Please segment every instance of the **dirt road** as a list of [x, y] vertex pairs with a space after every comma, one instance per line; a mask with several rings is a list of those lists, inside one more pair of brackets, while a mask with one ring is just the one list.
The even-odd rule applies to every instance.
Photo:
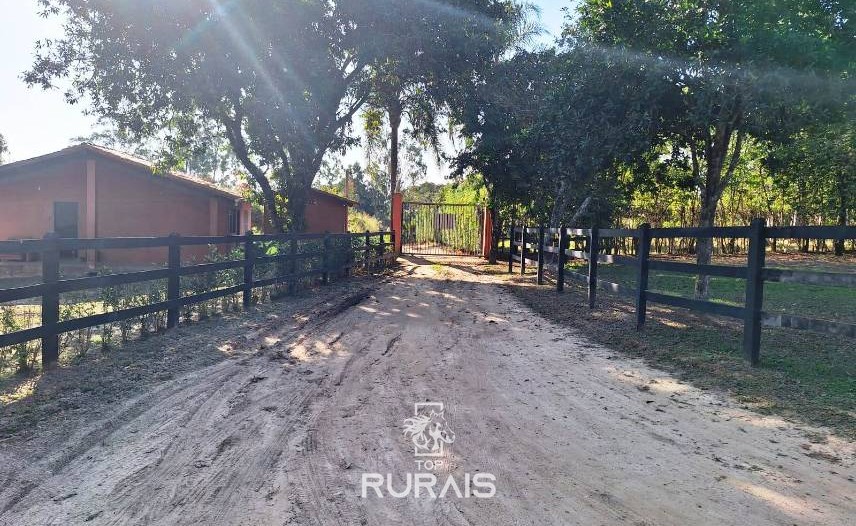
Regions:
[[[71, 430], [55, 452], [28, 463], [24, 457], [15, 461], [17, 487], [0, 489], [0, 524], [378, 524], [582, 524], [683, 525], [692, 524], [852, 524], [856, 513], [856, 450], [831, 436], [818, 445], [805, 438], [811, 430], [744, 411], [735, 402], [689, 387], [639, 362], [623, 358], [527, 311], [491, 277], [472, 271], [474, 261], [455, 261], [455, 269], [415, 260], [350, 309], [322, 314], [297, 329], [273, 321], [247, 337], [244, 353], [160, 385], [86, 428]], [[466, 474], [493, 473], [496, 491], [492, 498], [394, 498], [371, 491], [361, 498], [361, 477], [366, 473], [391, 474], [397, 490], [415, 470], [414, 444], [403, 432], [403, 420], [414, 416], [414, 402], [442, 402], [454, 440], [443, 453], [452, 476], [462, 485]]]

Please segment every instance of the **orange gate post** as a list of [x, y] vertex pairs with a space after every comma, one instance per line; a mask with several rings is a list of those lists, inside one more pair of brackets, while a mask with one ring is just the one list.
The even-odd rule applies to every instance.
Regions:
[[394, 246], [396, 255], [400, 255], [402, 247], [402, 236], [403, 232], [402, 228], [403, 212], [403, 204], [402, 195], [399, 191], [392, 195], [391, 218], [391, 229], [394, 235]]

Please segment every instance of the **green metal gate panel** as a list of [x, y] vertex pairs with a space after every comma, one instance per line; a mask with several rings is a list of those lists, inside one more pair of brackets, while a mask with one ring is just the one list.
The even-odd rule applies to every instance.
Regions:
[[480, 206], [471, 204], [459, 204], [404, 202], [402, 221], [402, 252], [406, 254], [424, 255], [481, 256], [482, 244], [482, 234], [483, 210]]

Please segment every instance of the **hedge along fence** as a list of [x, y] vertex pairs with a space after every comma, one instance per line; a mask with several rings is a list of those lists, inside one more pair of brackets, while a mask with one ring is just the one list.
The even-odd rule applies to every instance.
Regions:
[[[543, 284], [545, 267], [554, 267], [557, 292], [563, 292], [566, 277], [586, 283], [589, 307], [595, 307], [598, 287], [635, 299], [636, 326], [639, 331], [644, 328], [648, 303], [655, 303], [744, 320], [743, 352], [746, 358], [753, 365], [759, 364], [761, 327], [785, 327], [856, 338], [856, 324], [818, 319], [794, 314], [763, 312], [764, 285], [767, 281], [856, 288], [856, 273], [827, 272], [766, 268], [765, 256], [768, 240], [801, 238], [822, 239], [856, 239], [856, 226], [766, 227], [763, 219], [755, 219], [749, 227], [655, 228], [643, 224], [639, 229], [589, 229], [513, 227], [509, 229], [510, 246], [507, 271], [512, 272], [514, 263], [519, 262], [521, 275], [525, 274], [527, 263], [537, 265], [537, 284]], [[721, 237], [748, 239], [747, 266], [706, 265], [651, 259], [651, 244], [653, 239], [694, 238], [716, 238]], [[686, 274], [745, 279], [745, 304], [741, 306], [688, 298], [649, 290], [649, 273], [651, 269]], [[633, 266], [636, 270], [636, 288], [598, 279], [598, 263], [615, 263]], [[601, 254], [603, 250], [615, 245], [610, 240], [632, 238], [636, 256]], [[571, 258], [586, 261], [588, 265], [586, 274], [569, 270], [565, 267]], [[556, 265], [546, 264], [547, 254], [556, 255]]]
[[[174, 235], [166, 237], [132, 238], [61, 239], [49, 233], [44, 239], [0, 242], [0, 254], [38, 254], [42, 264], [42, 283], [14, 288], [0, 289], [0, 303], [40, 298], [40, 326], [21, 329], [0, 335], [0, 349], [41, 340], [42, 365], [49, 366], [59, 361], [60, 336], [76, 331], [154, 315], [163, 317], [164, 329], [177, 327], [184, 308], [185, 319], [189, 319], [188, 307], [218, 299], [240, 295], [245, 308], [254, 302], [255, 289], [284, 286], [290, 294], [302, 283], [318, 279], [324, 285], [337, 276], [348, 276], [355, 268], [369, 272], [386, 267], [394, 258], [394, 235], [391, 231], [336, 234], [288, 234], [209, 237], [185, 237]], [[167, 249], [166, 268], [66, 279], [60, 275], [60, 254], [67, 251], [148, 249]], [[110, 300], [111, 294], [102, 294], [102, 314], [85, 313], [82, 317], [69, 316], [69, 309], [59, 301], [62, 294], [101, 290], [115, 291], [117, 287], [143, 283], [156, 284], [138, 296], [146, 296], [136, 303]], [[219, 254], [204, 263], [182, 264], [182, 248], [210, 246], [212, 254]], [[235, 248], [223, 255], [225, 247]]]

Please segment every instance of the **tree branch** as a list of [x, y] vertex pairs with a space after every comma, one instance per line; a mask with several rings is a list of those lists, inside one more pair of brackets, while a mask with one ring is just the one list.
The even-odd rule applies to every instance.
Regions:
[[224, 125], [227, 137], [236, 156], [261, 188], [266, 208], [268, 212], [267, 216], [270, 218], [278, 232], [285, 232], [284, 224], [276, 207], [276, 195], [267, 177], [260, 167], [251, 160], [248, 147], [242, 131], [243, 116], [238, 105], [235, 104], [235, 117], [231, 118], [224, 114], [221, 119]]

